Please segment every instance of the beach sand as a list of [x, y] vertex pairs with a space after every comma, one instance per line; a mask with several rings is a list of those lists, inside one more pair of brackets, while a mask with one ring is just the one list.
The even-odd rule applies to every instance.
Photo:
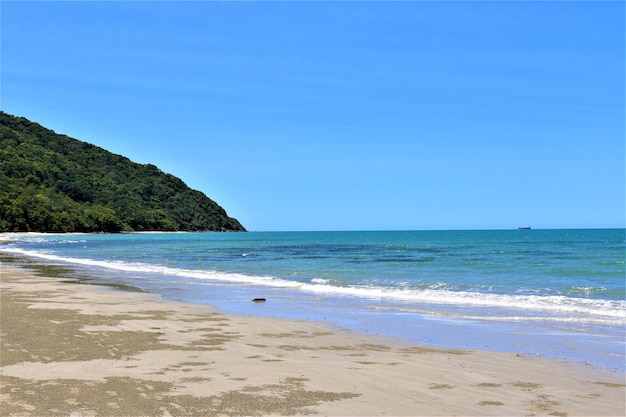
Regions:
[[370, 336], [317, 323], [222, 314], [208, 306], [168, 302], [152, 294], [67, 282], [58, 277], [47, 278], [5, 263], [0, 266], [1, 298], [0, 416], [159, 416], [276, 415], [476, 416], [499, 415], [522, 416], [544, 415], [563, 416], [601, 415], [622, 416], [625, 412], [624, 375], [604, 372], [593, 367], [508, 353], [428, 348]]

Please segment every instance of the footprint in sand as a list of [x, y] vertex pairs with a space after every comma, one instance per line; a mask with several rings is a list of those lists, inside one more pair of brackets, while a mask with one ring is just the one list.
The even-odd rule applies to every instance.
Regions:
[[502, 384], [494, 383], [481, 383], [476, 385], [483, 387], [502, 387]]
[[429, 388], [430, 389], [451, 389], [455, 388], [454, 386], [447, 384], [431, 384]]
[[482, 406], [502, 406], [505, 404], [499, 401], [485, 400], [484, 401], [480, 401], [478, 404]]

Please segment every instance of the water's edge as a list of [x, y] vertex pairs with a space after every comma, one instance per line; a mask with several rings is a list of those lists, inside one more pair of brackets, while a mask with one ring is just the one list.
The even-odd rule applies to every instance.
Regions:
[[[0, 252], [0, 261], [33, 271], [38, 276], [64, 279], [68, 282], [111, 287], [120, 290], [156, 292], [167, 300], [211, 306], [226, 313], [323, 322], [338, 327], [430, 347], [501, 351], [572, 361], [580, 365], [591, 366], [613, 373], [625, 374], [624, 331], [621, 335], [614, 335], [612, 340], [605, 334], [599, 334], [592, 328], [585, 334], [570, 332], [566, 327], [557, 332], [547, 332], [545, 328], [524, 322], [519, 323], [463, 319], [415, 314], [393, 314], [393, 305], [387, 308], [362, 300], [347, 300], [343, 297], [325, 297], [307, 296], [293, 289], [260, 287], [251, 285], [211, 286], [210, 291], [194, 292], [171, 289], [165, 292], [149, 290], [134, 284], [132, 276], [125, 276], [106, 269], [60, 262], [52, 262], [31, 257], [4, 253]], [[252, 303], [252, 298], [266, 298], [266, 303]]]

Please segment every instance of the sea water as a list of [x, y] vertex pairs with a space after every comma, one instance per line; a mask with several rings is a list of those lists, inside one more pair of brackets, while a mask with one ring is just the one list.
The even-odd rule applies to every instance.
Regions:
[[[72, 267], [76, 274], [92, 278], [89, 282], [131, 286], [179, 301], [212, 305], [226, 312], [322, 321], [341, 327], [431, 346], [500, 350], [567, 359], [624, 373], [626, 313], [624, 263], [626, 250], [625, 229], [590, 230], [299, 232], [100, 234], [14, 236], [0, 248], [6, 262], [11, 254]], [[265, 304], [251, 303], [252, 298], [266, 298]]]

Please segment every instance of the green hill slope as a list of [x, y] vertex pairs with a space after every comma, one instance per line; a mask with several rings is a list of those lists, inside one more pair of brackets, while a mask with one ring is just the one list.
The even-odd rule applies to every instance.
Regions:
[[180, 179], [161, 171], [152, 164], [142, 165], [93, 145], [54, 132], [24, 118], [15, 117], [0, 111], [0, 231], [81, 232], [160, 231], [246, 231], [236, 219], [228, 217], [224, 209], [201, 192], [191, 189]]

